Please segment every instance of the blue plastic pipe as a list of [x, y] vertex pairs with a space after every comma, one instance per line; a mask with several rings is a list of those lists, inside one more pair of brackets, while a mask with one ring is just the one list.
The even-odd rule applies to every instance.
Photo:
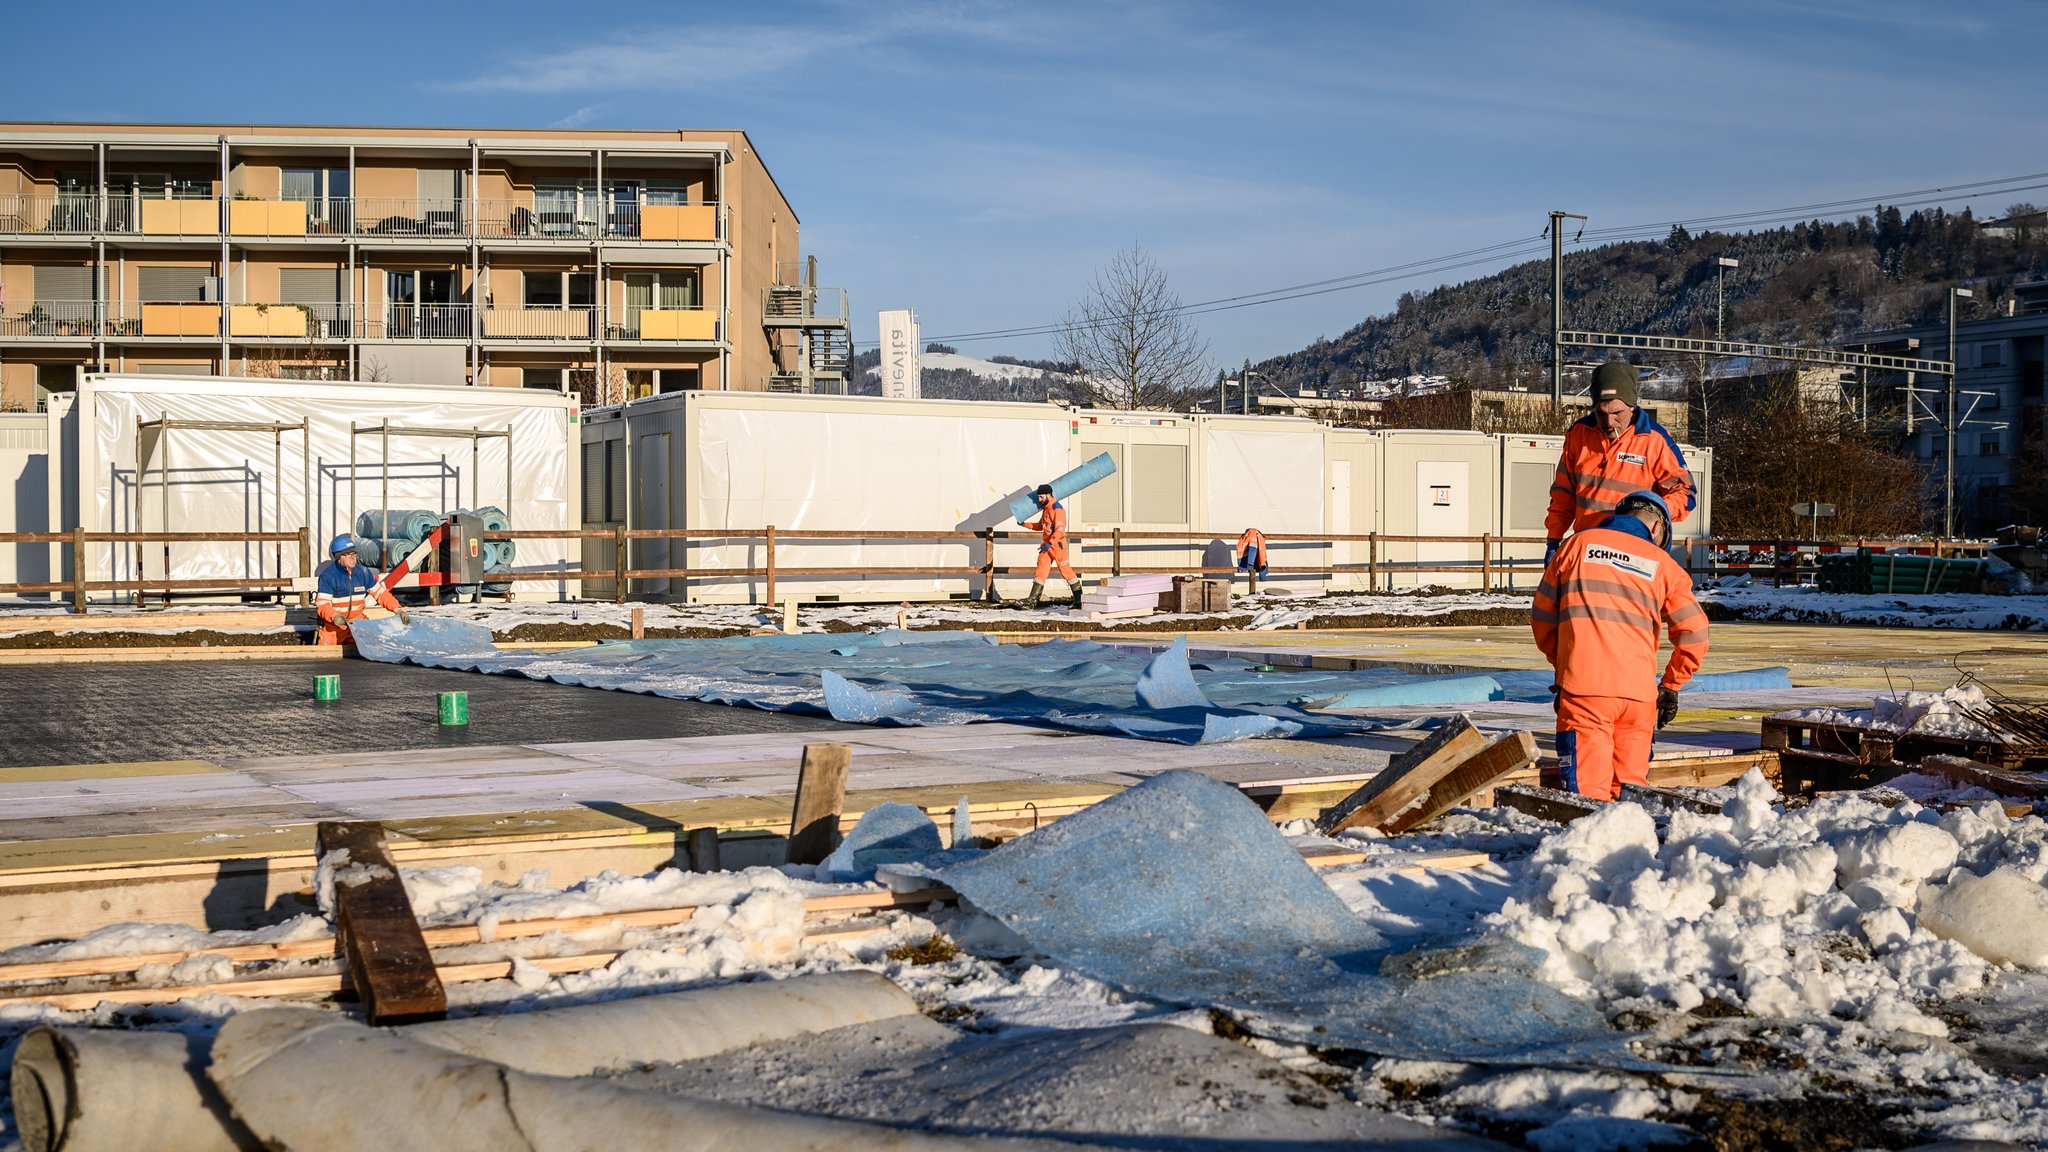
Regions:
[[[1108, 453], [1102, 453], [1050, 482], [1055, 500], [1062, 500], [1114, 474], [1116, 467]], [[1039, 514], [1035, 495], [1028, 492], [1011, 501], [1009, 508], [1018, 524], [1026, 523]]]

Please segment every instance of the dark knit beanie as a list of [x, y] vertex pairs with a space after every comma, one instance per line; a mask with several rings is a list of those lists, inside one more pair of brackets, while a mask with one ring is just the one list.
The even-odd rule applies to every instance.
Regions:
[[1637, 369], [1631, 365], [1616, 361], [1601, 363], [1594, 371], [1592, 381], [1592, 402], [1595, 407], [1609, 400], [1620, 400], [1632, 407], [1639, 407], [1640, 397]]

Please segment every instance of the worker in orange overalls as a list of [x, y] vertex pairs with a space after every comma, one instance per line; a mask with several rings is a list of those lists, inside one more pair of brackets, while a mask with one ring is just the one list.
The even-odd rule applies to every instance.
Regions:
[[349, 622], [365, 613], [372, 599], [380, 606], [396, 613], [403, 623], [409, 623], [409, 615], [388, 591], [379, 586], [375, 572], [361, 563], [353, 538], [346, 532], [334, 538], [330, 545], [331, 563], [319, 573], [315, 598], [316, 613], [320, 621], [315, 642], [320, 645], [344, 645], [353, 643]]
[[1269, 558], [1267, 543], [1262, 532], [1255, 528], [1247, 528], [1238, 539], [1235, 550], [1238, 555], [1236, 565], [1238, 572], [1255, 572], [1258, 578], [1263, 579], [1268, 576]]
[[1675, 439], [1641, 406], [1637, 370], [1624, 362], [1606, 362], [1594, 371], [1592, 385], [1593, 412], [1569, 427], [1550, 493], [1550, 503], [1545, 522], [1547, 543], [1544, 559], [1547, 568], [1568, 530], [1579, 531], [1600, 523], [1626, 494], [1646, 489], [1664, 497], [1673, 523], [1684, 522], [1696, 504], [1694, 485]]
[[[1628, 494], [1598, 526], [1575, 533], [1561, 548], [1539, 584], [1532, 611], [1532, 628], [1537, 645], [1555, 670], [1559, 727], [1559, 758], [1567, 789], [1604, 802], [1618, 797], [1621, 783], [1646, 784], [1653, 730], [1671, 722], [1678, 710], [1677, 693], [1699, 668], [1708, 649], [1708, 621], [1693, 595], [1689, 574], [1668, 554], [1672, 515], [1663, 498], [1650, 490]], [[1656, 670], [1660, 622], [1669, 632], [1673, 651], [1660, 679]]]
[[1067, 513], [1062, 504], [1056, 500], [1050, 484], [1041, 484], [1034, 493], [1041, 513], [1036, 520], [1026, 523], [1023, 527], [1040, 531], [1041, 539], [1034, 574], [1034, 581], [1025, 604], [1026, 609], [1039, 606], [1046, 581], [1054, 565], [1070, 587], [1074, 605], [1078, 606], [1081, 594], [1080, 580], [1068, 561]]

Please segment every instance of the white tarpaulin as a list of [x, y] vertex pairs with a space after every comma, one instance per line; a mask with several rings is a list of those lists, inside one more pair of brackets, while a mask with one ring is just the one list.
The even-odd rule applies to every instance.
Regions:
[[[1256, 430], [1208, 423], [1204, 430], [1206, 474], [1206, 525], [1208, 530], [1231, 545], [1247, 527], [1269, 534], [1320, 534], [1324, 532], [1324, 429], [1304, 421], [1285, 430]], [[1321, 566], [1326, 551], [1322, 545], [1272, 543], [1272, 564]], [[1323, 576], [1308, 578], [1321, 585]]]
[[[403, 385], [193, 378], [170, 379], [113, 375], [87, 377], [78, 392], [75, 452], [82, 518], [88, 531], [256, 532], [311, 528], [316, 565], [329, 539], [350, 528], [358, 511], [382, 507], [446, 510], [495, 504], [508, 510], [513, 529], [570, 528], [576, 494], [569, 456], [577, 415], [575, 398], [549, 392]], [[173, 543], [169, 549], [169, 579], [236, 579], [299, 575], [297, 544]], [[108, 546], [94, 558], [95, 577], [133, 578], [165, 578], [165, 547]], [[568, 540], [521, 540], [514, 568], [528, 572], [558, 567], [571, 554]], [[387, 437], [365, 429], [387, 422], [401, 433]]]
[[[692, 405], [685, 492], [690, 529], [758, 529], [770, 525], [793, 536], [797, 530], [875, 531], [1012, 529], [1006, 504], [1019, 492], [1068, 470], [1070, 429], [1065, 414], [974, 416], [955, 404], [912, 415], [896, 405], [864, 412], [854, 403], [819, 408], [771, 401], [757, 406]], [[777, 567], [793, 569], [979, 565], [983, 550], [978, 540], [894, 541], [881, 538], [779, 543]], [[778, 576], [778, 594], [809, 595], [828, 593], [859, 600], [922, 599], [977, 591], [979, 580], [961, 576], [868, 576], [855, 573], [810, 579]], [[761, 567], [758, 543], [691, 548], [691, 566]], [[736, 580], [721, 585], [692, 587], [697, 599], [757, 598], [765, 589]], [[1000, 549], [999, 563], [1029, 564], [1033, 549], [1015, 543]]]

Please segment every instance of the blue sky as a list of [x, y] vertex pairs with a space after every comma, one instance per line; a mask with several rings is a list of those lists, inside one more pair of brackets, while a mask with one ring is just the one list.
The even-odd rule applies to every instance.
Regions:
[[[96, 8], [89, 84], [73, 49], [41, 50], [19, 36], [0, 54], [0, 118], [747, 129], [801, 217], [803, 246], [852, 297], [859, 340], [872, 340], [877, 308], [916, 307], [927, 338], [1055, 321], [1117, 248], [1143, 244], [1190, 302], [1307, 283], [1538, 235], [1550, 208], [1587, 213], [1594, 229], [1862, 197], [2048, 170], [2037, 47], [2048, 40], [2048, 3], [2002, 0], [1970, 5], [1843, 0], [1628, 3], [1443, 0], [1433, 3], [974, 3], [538, 4], [504, 0], [488, 5], [278, 5], [221, 43], [223, 23], [174, 6], [117, 3]], [[1197, 318], [1219, 364], [1289, 352], [1389, 308], [1400, 293], [1482, 273], [1488, 264]], [[1048, 355], [1048, 338], [958, 342], [972, 354]], [[1981, 216], [2042, 191], [1969, 201]], [[246, 73], [222, 79], [207, 68], [210, 58], [232, 59]]]

